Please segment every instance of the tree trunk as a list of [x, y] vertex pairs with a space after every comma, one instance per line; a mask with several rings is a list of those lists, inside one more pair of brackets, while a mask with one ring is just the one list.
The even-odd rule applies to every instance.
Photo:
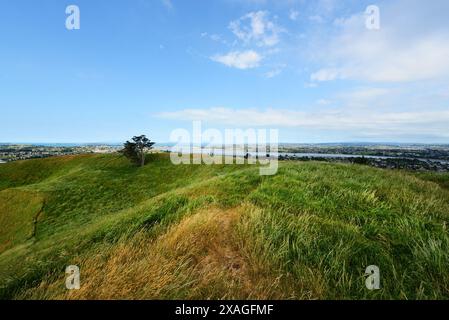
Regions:
[[141, 166], [142, 168], [145, 164], [145, 153], [143, 149], [141, 152]]

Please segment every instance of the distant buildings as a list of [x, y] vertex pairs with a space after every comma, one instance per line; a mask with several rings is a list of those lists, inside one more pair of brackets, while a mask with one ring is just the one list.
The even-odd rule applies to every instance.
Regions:
[[278, 160], [315, 161], [338, 162], [347, 163], [362, 164], [384, 169], [402, 169], [414, 171], [426, 171], [449, 172], [449, 162], [429, 159], [398, 158], [379, 158], [373, 157], [369, 158], [365, 157], [340, 157], [337, 155], [333, 157], [326, 155], [326, 157], [312, 156], [302, 156], [299, 154], [295, 155], [280, 155]]
[[93, 153], [110, 153], [117, 152], [120, 148], [119, 146], [97, 145], [67, 147], [63, 146], [45, 146], [23, 145], [0, 145], [0, 163], [22, 160], [41, 158], [45, 158], [54, 156], [58, 156]]

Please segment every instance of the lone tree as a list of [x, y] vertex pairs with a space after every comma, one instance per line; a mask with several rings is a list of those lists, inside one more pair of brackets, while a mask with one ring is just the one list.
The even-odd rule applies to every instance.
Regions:
[[131, 161], [137, 165], [144, 166], [145, 164], [145, 151], [153, 149], [154, 142], [153, 142], [144, 135], [139, 136], [132, 137], [132, 141], [128, 141], [124, 144], [124, 148], [120, 152]]

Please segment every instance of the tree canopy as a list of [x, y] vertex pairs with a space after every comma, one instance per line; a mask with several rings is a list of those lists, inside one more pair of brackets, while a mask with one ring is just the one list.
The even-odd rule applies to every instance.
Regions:
[[133, 163], [137, 165], [144, 166], [145, 164], [145, 152], [153, 149], [154, 142], [153, 142], [144, 135], [134, 136], [131, 141], [124, 142], [124, 147], [120, 152], [126, 157]]

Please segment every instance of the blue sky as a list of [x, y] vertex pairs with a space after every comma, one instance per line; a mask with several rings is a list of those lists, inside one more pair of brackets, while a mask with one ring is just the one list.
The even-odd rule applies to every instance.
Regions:
[[[168, 142], [171, 131], [177, 128], [191, 129], [193, 120], [203, 120], [203, 128], [278, 128], [281, 142], [348, 142], [352, 141], [449, 143], [449, 0], [390, 0], [386, 1], [324, 0], [120, 0], [115, 1], [97, 0], [2, 0], [0, 7], [0, 142], [120, 142], [142, 132], [158, 142]], [[81, 12], [81, 30], [65, 29], [66, 6], [76, 4]], [[365, 10], [369, 4], [380, 8], [380, 30], [367, 30]]]

